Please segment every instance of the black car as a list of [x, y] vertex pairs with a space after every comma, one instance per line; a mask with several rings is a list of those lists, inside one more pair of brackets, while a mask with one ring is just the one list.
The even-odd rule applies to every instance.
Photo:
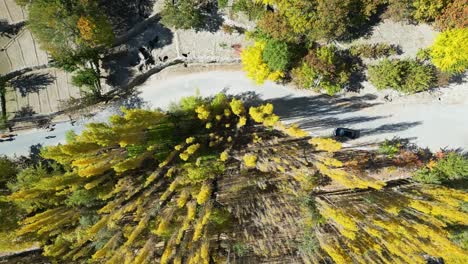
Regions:
[[360, 134], [361, 133], [357, 130], [350, 129], [346, 128], [336, 128], [334, 132], [334, 136], [340, 138], [347, 138], [354, 139], [359, 138]]

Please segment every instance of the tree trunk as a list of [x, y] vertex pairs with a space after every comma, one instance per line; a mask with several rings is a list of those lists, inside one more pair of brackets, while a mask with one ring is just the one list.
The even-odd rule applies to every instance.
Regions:
[[99, 63], [99, 58], [97, 57], [95, 57], [91, 63], [91, 65], [97, 76], [97, 80], [95, 82], [95, 95], [99, 98], [100, 98], [102, 94], [101, 91], [102, 88], [101, 83], [101, 73]]

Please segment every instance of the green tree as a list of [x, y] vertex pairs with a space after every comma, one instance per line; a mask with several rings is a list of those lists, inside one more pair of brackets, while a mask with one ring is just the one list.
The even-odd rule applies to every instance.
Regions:
[[358, 0], [331, 0], [333, 1], [325, 0], [310, 1], [302, 0], [267, 0], [262, 2], [275, 5], [281, 18], [287, 20], [284, 24], [290, 26], [293, 32], [299, 37], [305, 38], [310, 42], [321, 40], [345, 39], [350, 38], [357, 34], [363, 26], [377, 10], [380, 1]]
[[110, 23], [100, 10], [96, 1], [90, 1], [68, 0], [64, 1], [46, 0], [37, 0], [29, 3], [29, 27], [44, 49], [51, 54], [55, 61], [55, 65], [63, 67], [66, 70], [73, 71], [79, 68], [93, 68], [99, 76], [100, 74], [100, 54], [113, 43], [114, 35]]
[[177, 29], [200, 29], [203, 25], [203, 17], [201, 9], [202, 6], [199, 1], [191, 0], [177, 0], [179, 1], [166, 0], [164, 3], [164, 7], [161, 13], [162, 19], [162, 23], [169, 27], [173, 27]]
[[72, 77], [72, 84], [78, 87], [83, 89], [85, 92], [90, 93], [94, 96], [96, 97], [100, 97], [101, 95], [101, 87], [99, 78], [99, 74], [93, 69], [86, 68], [84, 69], [78, 69]]
[[271, 39], [267, 41], [264, 49], [262, 55], [263, 60], [267, 64], [271, 71], [285, 71], [289, 68], [292, 63], [294, 52], [293, 54], [292, 47], [285, 42], [278, 41], [278, 40]]
[[460, 29], [455, 29], [446, 31], [438, 35], [435, 41], [430, 50], [430, 55], [432, 59], [432, 63], [438, 68], [442, 71], [452, 73], [461, 73], [465, 71], [468, 67], [468, 45], [465, 44], [468, 43], [468, 28], [462, 28]]
[[300, 65], [292, 70], [291, 74], [294, 82], [301, 88], [309, 89], [311, 88], [317, 90], [324, 89], [328, 94], [332, 95], [342, 90], [349, 82], [353, 65], [351, 65], [342, 57], [334, 46], [323, 46], [309, 51], [308, 55], [304, 57]]

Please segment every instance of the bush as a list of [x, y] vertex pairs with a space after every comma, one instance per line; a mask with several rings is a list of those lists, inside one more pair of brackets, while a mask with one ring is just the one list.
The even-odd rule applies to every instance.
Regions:
[[461, 73], [465, 71], [468, 67], [468, 28], [461, 29], [455, 29], [446, 31], [437, 36], [436, 40], [431, 48], [430, 55], [432, 59], [432, 63], [438, 68], [445, 72], [456, 73]]
[[399, 153], [402, 146], [398, 139], [393, 139], [395, 140], [385, 140], [383, 143], [379, 144], [379, 150], [378, 148], [379, 153], [386, 155], [391, 158], [392, 158], [397, 154]]
[[429, 22], [433, 21], [442, 14], [442, 13], [444, 9], [448, 4], [452, 0], [414, 0], [413, 5], [415, 9], [413, 15], [416, 20], [423, 22]]
[[284, 72], [288, 69], [292, 61], [293, 53], [290, 46], [285, 42], [280, 41], [272, 39], [267, 41], [264, 49], [262, 55], [264, 62], [267, 64], [271, 71], [280, 71]]
[[256, 41], [253, 46], [247, 48], [242, 51], [241, 56], [242, 63], [244, 72], [245, 70], [248, 77], [256, 82], [256, 84], [263, 84], [265, 80], [270, 80], [274, 81], [278, 80], [282, 78], [284, 74], [280, 71], [276, 71], [272, 72], [269, 68], [269, 66], [264, 62], [262, 54], [266, 44], [262, 41]]
[[417, 51], [416, 58], [420, 61], [429, 61], [430, 59], [430, 49], [426, 49], [428, 48], [424, 49], [420, 49]]
[[425, 183], [429, 183], [436, 184], [446, 183], [450, 181], [461, 179], [468, 179], [468, 158], [467, 158], [460, 154], [455, 152], [450, 152], [441, 159], [435, 162], [429, 162], [428, 166], [416, 171], [413, 178], [417, 181]]
[[458, 28], [468, 28], [468, 21], [467, 17], [468, 11], [468, 0], [455, 0], [447, 6], [442, 15], [436, 18], [436, 25], [438, 29], [443, 30]]
[[432, 66], [423, 64], [414, 60], [391, 60], [385, 59], [378, 64], [370, 67], [368, 73], [369, 77], [369, 81], [378, 89], [385, 89], [389, 88], [406, 93], [413, 93], [426, 90], [434, 86], [436, 79], [436, 74], [435, 70]]
[[334, 46], [324, 46], [310, 51], [308, 55], [304, 57], [300, 65], [293, 69], [291, 74], [294, 82], [301, 88], [309, 89], [312, 88], [316, 90], [324, 89], [328, 94], [332, 95], [342, 90], [349, 82], [349, 77], [350, 79], [352, 65], [349, 65], [339, 53]]
[[383, 57], [386, 57], [398, 54], [399, 50], [397, 46], [384, 43], [378, 43], [376, 44], [363, 44], [355, 45], [350, 48], [350, 51], [351, 55], [355, 56], [359, 56], [365, 58], [370, 58], [375, 59]]

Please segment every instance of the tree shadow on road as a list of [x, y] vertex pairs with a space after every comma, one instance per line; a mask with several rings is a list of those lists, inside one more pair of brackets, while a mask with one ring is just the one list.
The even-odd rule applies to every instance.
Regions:
[[47, 73], [34, 73], [30, 74], [21, 75], [10, 81], [9, 82], [12, 87], [20, 92], [21, 96], [24, 97], [31, 93], [37, 93], [41, 90], [46, 88], [49, 85], [55, 81], [55, 77]]
[[[339, 98], [323, 94], [319, 95], [299, 97], [288, 96], [266, 100], [274, 105], [274, 110], [275, 114], [279, 115], [283, 121], [297, 123], [302, 129], [311, 130], [326, 130], [333, 129], [337, 127], [350, 127], [358, 125], [363, 128], [363, 123], [374, 121], [390, 117], [392, 115], [380, 116], [370, 116], [363, 113], [362, 115], [344, 116], [342, 115], [361, 111], [367, 108], [373, 107], [381, 104], [380, 102], [376, 102], [377, 96], [370, 94], [360, 95], [344, 98]], [[384, 124], [376, 128], [360, 129], [362, 137], [381, 134], [398, 132], [406, 130], [422, 124], [422, 122], [417, 121], [415, 122], [403, 122]], [[247, 105], [259, 104], [263, 101], [257, 93], [253, 92], [249, 92], [239, 95], [240, 98], [247, 102]]]
[[416, 122], [401, 122], [389, 124], [382, 125], [376, 128], [371, 129], [367, 129], [361, 130], [361, 136], [376, 135], [381, 134], [398, 132], [406, 130], [422, 124], [422, 122], [418, 121], [414, 121]]

